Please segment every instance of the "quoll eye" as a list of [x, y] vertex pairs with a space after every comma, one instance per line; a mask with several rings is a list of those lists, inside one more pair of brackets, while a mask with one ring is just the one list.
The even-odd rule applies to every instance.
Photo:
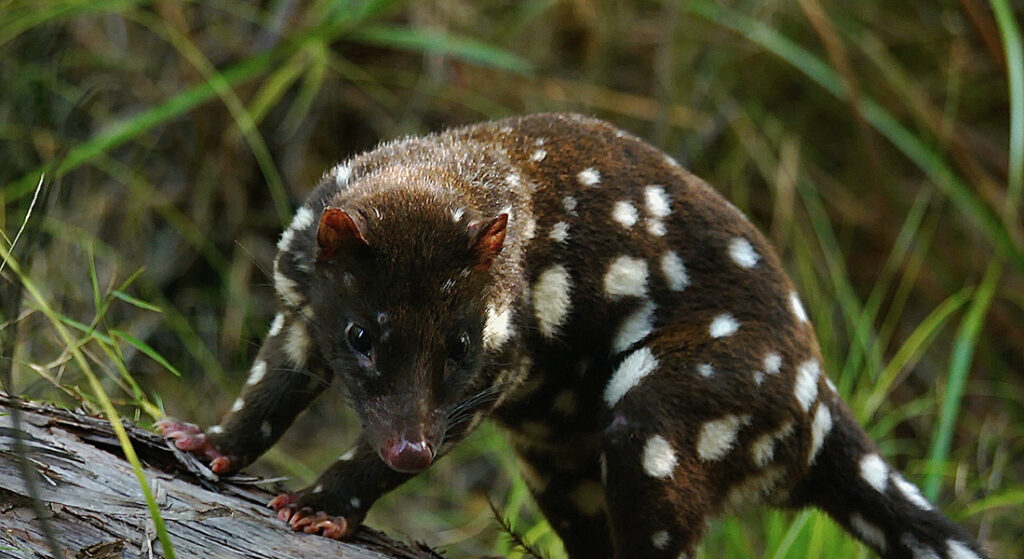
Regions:
[[463, 359], [468, 353], [470, 341], [467, 333], [462, 333], [454, 342], [451, 347], [449, 356], [451, 360], [459, 361]]
[[372, 342], [370, 334], [366, 332], [363, 328], [351, 322], [346, 330], [346, 334], [348, 342], [354, 351], [368, 357], [372, 349]]

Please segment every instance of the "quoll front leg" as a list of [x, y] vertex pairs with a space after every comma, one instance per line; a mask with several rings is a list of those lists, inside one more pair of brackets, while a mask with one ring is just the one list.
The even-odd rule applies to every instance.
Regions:
[[222, 474], [236, 471], [254, 461], [282, 435], [295, 419], [330, 383], [331, 376], [326, 367], [319, 362], [309, 346], [308, 326], [306, 318], [291, 310], [277, 315], [255, 360], [243, 390], [219, 425], [212, 426], [203, 432], [196, 425], [165, 419], [155, 424], [158, 430], [173, 440], [178, 448], [192, 453], [209, 462], [213, 472]]
[[340, 458], [319, 476], [315, 482], [298, 492], [279, 495], [268, 504], [277, 511], [280, 519], [289, 523], [293, 530], [319, 534], [334, 539], [342, 539], [350, 537], [362, 522], [369, 508], [381, 496], [416, 474], [401, 473], [388, 468], [364, 438], [360, 437], [355, 447]]

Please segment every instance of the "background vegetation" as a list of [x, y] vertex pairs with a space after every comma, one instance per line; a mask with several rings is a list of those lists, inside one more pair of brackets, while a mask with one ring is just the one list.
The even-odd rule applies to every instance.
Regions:
[[[10, 247], [43, 176], [33, 214], [4, 271], [0, 381], [8, 391], [150, 422], [163, 412], [209, 425], [229, 407], [275, 309], [268, 274], [278, 234], [296, 205], [330, 164], [386, 139], [505, 115], [569, 109], [605, 118], [653, 142], [715, 185], [768, 232], [805, 297], [822, 342], [831, 377], [890, 458], [1000, 557], [1024, 557], [1024, 248], [1020, 204], [1024, 170], [1024, 74], [1019, 29], [1021, 6], [1004, 0], [721, 1], [523, 0], [329, 0], [293, 1], [0, 0], [0, 226]], [[558, 545], [525, 492], [500, 432], [486, 426], [452, 456], [375, 506], [369, 523], [451, 550], [453, 557], [510, 551], [486, 503], [488, 494], [528, 541], [557, 555]], [[718, 521], [703, 546], [702, 557], [866, 557], [868, 552], [819, 514], [771, 512]], [[355, 425], [336, 392], [321, 400], [255, 469], [292, 475], [302, 485], [352, 442]]]

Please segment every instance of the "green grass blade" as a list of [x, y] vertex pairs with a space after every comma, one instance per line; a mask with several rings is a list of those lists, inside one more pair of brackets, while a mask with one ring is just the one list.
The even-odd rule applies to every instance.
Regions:
[[948, 456], [961, 400], [975, 349], [981, 334], [983, 324], [1003, 271], [1003, 263], [998, 259], [990, 264], [986, 272], [964, 319], [959, 327], [952, 346], [950, 369], [947, 388], [940, 409], [940, 417], [932, 440], [926, 476], [922, 487], [925, 495], [931, 500], [935, 500], [939, 490], [946, 460]]
[[532, 66], [525, 60], [512, 53], [478, 41], [430, 30], [381, 25], [374, 25], [354, 30], [346, 39], [367, 44], [402, 50], [439, 54], [520, 74], [528, 74], [532, 72]]
[[132, 466], [154, 525], [157, 536], [161, 543], [163, 554], [166, 559], [175, 559], [174, 550], [157, 502], [151, 490], [141, 464], [117, 411], [88, 362], [83, 353], [65, 327], [60, 317], [49, 305], [48, 301], [29, 278], [23, 274], [17, 261], [13, 258], [5, 245], [0, 242], [0, 255], [21, 282], [27, 294], [44, 314], [55, 329], [88, 381], [118, 439], [125, 457]]
[[1010, 162], [1006, 212], [1008, 217], [1015, 223], [1020, 224], [1019, 208], [1024, 187], [1024, 49], [1020, 32], [1011, 8], [1006, 0], [990, 0], [1000, 31], [1006, 56], [1010, 105], [1010, 131], [1009, 154]]
[[257, 127], [255, 119], [235, 92], [231, 84], [189, 37], [150, 12], [134, 9], [121, 15], [148, 28], [172, 45], [203, 77], [213, 88], [237, 124], [242, 135], [245, 139], [263, 175], [282, 226], [286, 226], [290, 221], [292, 212], [282, 179], [268, 147]]
[[[939, 423], [933, 436], [927, 473], [923, 486], [924, 494], [934, 501], [940, 488], [943, 467], [948, 457], [960, 404], [974, 352], [980, 337], [985, 318], [1002, 276], [1005, 253], [1000, 253], [988, 266], [976, 296], [955, 338], [952, 352], [948, 385], [941, 409]], [[1008, 71], [1011, 125], [1010, 136], [1010, 173], [1005, 210], [1009, 223], [1019, 223], [1020, 218], [1017, 214], [1024, 177], [1024, 51], [1019, 30], [1011, 10], [1004, 0], [991, 0], [1003, 41]]]
[[161, 308], [123, 292], [119, 290], [114, 290], [110, 293], [115, 297], [138, 308], [158, 313], [162, 313], [163, 312]]
[[902, 372], [914, 366], [955, 312], [970, 300], [971, 290], [965, 289], [948, 298], [931, 312], [914, 330], [907, 338], [872, 385], [870, 392], [857, 392], [863, 395], [863, 403], [858, 397], [851, 401], [852, 407], [857, 410], [859, 419], [866, 422], [878, 410], [888, 395], [890, 390]]
[[0, 19], [0, 47], [12, 40], [21, 34], [45, 24], [51, 24], [64, 21], [78, 16], [101, 13], [119, 13], [133, 6], [151, 4], [151, 0], [101, 0], [89, 2], [25, 2], [21, 11], [12, 10]]
[[110, 333], [113, 337], [124, 340], [141, 352], [156, 361], [177, 377], [181, 377], [183, 375], [161, 355], [150, 346], [143, 341], [123, 331], [116, 329], [111, 329]]
[[[168, 99], [163, 103], [121, 121], [115, 122], [91, 139], [70, 149], [65, 159], [59, 163], [51, 176], [59, 178], [115, 148], [162, 124], [176, 118], [216, 97], [217, 88], [212, 82], [203, 82]], [[276, 63], [277, 57], [270, 53], [260, 53], [230, 67], [220, 74], [223, 81], [230, 85], [236, 85], [258, 76]], [[16, 181], [3, 187], [8, 201], [16, 201], [33, 190], [40, 174], [48, 169], [50, 165], [44, 165], [27, 173]]]
[[[1017, 270], [1024, 271], [1024, 248], [1012, 238], [1005, 224], [971, 189], [952, 169], [941, 155], [930, 149], [924, 141], [916, 136], [881, 106], [862, 94], [858, 99], [858, 107], [865, 121], [885, 137], [926, 174], [982, 232], [1000, 253], [1004, 254]], [[847, 92], [838, 73], [816, 56], [769, 26], [737, 11], [707, 0], [690, 0], [685, 4], [691, 13], [733, 31], [767, 50], [803, 73], [837, 98], [848, 102]]]

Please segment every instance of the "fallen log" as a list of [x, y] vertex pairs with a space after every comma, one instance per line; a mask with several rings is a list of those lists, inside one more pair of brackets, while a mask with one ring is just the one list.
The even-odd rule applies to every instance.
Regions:
[[[0, 558], [32, 559], [53, 556], [44, 535], [44, 521], [48, 522], [63, 555], [69, 558], [137, 559], [163, 556], [140, 486], [130, 464], [125, 460], [113, 429], [105, 419], [17, 399], [0, 392]], [[440, 555], [423, 544], [406, 544], [392, 540], [378, 531], [363, 527], [351, 542], [340, 542], [290, 531], [265, 505], [273, 496], [258, 478], [241, 475], [218, 478], [187, 455], [176, 450], [159, 435], [125, 424], [158, 503], [177, 558], [258, 559], [341, 557], [356, 559], [440, 559]], [[22, 473], [25, 459], [36, 474], [36, 494], [43, 507], [35, 506]], [[18, 414], [20, 429], [15, 430], [14, 413]], [[23, 444], [16, 449], [18, 436]]]

